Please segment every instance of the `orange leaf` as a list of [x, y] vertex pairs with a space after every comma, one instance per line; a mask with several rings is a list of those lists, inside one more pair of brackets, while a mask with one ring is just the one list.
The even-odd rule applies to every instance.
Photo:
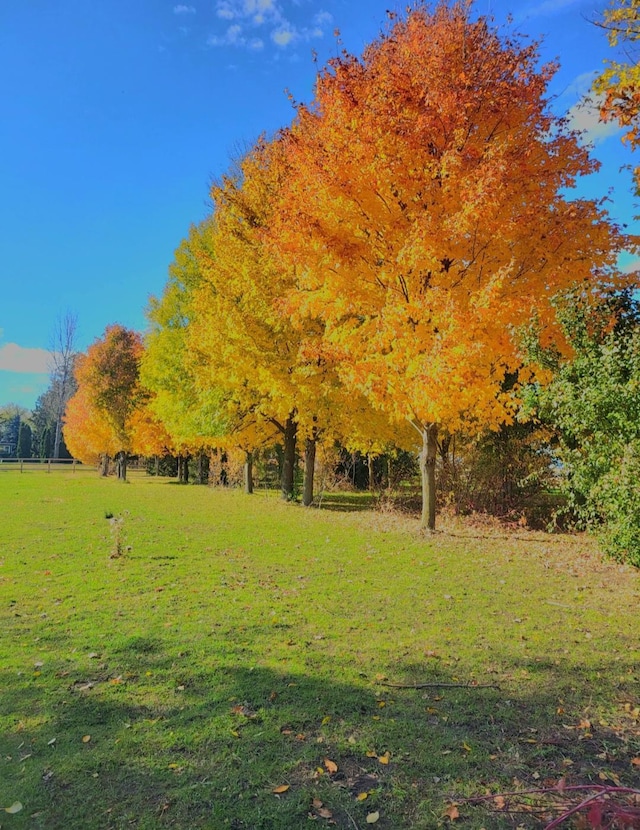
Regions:
[[329, 759], [325, 758], [324, 763], [325, 767], [330, 774], [336, 773], [338, 771], [338, 767], [336, 763]]
[[456, 804], [451, 804], [445, 812], [444, 816], [449, 818], [452, 822], [460, 817], [459, 811]]
[[275, 794], [281, 794], [287, 792], [290, 787], [290, 785], [280, 785], [271, 791]]

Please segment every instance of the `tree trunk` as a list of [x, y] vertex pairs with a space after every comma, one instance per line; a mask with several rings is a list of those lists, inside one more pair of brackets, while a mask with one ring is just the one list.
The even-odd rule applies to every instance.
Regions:
[[126, 481], [127, 471], [127, 453], [124, 451], [119, 451], [116, 456], [116, 466], [117, 476], [118, 480], [122, 481]]
[[368, 487], [370, 492], [373, 492], [375, 488], [374, 463], [374, 458], [372, 454], [368, 452], [367, 456], [368, 474]]
[[182, 455], [182, 454], [178, 456], [178, 477], [179, 483], [184, 484], [188, 484], [189, 478], [189, 455]]
[[245, 460], [243, 472], [244, 486], [244, 492], [247, 494], [252, 494], [254, 490], [253, 473], [253, 455], [251, 451], [245, 451]]
[[105, 477], [108, 475], [109, 465], [110, 460], [108, 454], [103, 454], [100, 458], [99, 471], [100, 477]]
[[155, 476], [158, 477], [159, 475], [159, 466], [160, 462], [159, 455], [156, 454], [154, 458], [154, 462]]
[[303, 496], [303, 506], [309, 506], [312, 504], [314, 496], [314, 478], [316, 451], [316, 442], [315, 438], [307, 438], [305, 445], [305, 460], [304, 473]]
[[436, 509], [435, 470], [437, 450], [437, 424], [430, 424], [422, 429], [423, 444], [420, 456], [420, 468], [422, 488], [422, 504], [421, 529], [435, 531]]
[[286, 422], [283, 434], [283, 464], [281, 486], [281, 493], [284, 500], [291, 501], [294, 497], [294, 482], [295, 466], [296, 444], [297, 425], [293, 418], [293, 414], [290, 414]]
[[197, 484], [204, 485], [208, 484], [209, 478], [209, 474], [210, 462], [208, 454], [203, 451], [199, 451], [197, 459]]

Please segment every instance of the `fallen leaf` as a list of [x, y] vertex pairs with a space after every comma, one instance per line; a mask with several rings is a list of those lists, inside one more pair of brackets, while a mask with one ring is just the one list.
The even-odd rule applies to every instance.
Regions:
[[325, 716], [322, 720], [322, 725], [326, 725], [330, 723], [331, 721], [331, 716]]
[[91, 741], [91, 737], [90, 735], [86, 735], [82, 737], [82, 742], [84, 743], [88, 743]]
[[336, 763], [329, 759], [325, 757], [324, 762], [325, 767], [330, 774], [336, 773], [338, 771], [338, 767]]
[[367, 751], [366, 753], [366, 757], [372, 758], [376, 758], [377, 757], [377, 753], [372, 751]]
[[20, 802], [16, 801], [11, 806], [4, 808], [4, 812], [11, 814], [15, 814], [19, 812], [23, 809], [23, 806]]
[[471, 752], [472, 750], [470, 746], [465, 742], [464, 741], [462, 746], [463, 748], [466, 752]]
[[273, 795], [274, 794], [281, 794], [287, 792], [290, 787], [290, 785], [280, 785], [272, 790]]
[[314, 798], [312, 802], [312, 805], [314, 809], [319, 809], [323, 806], [323, 802], [319, 799], [318, 798]]
[[499, 795], [494, 798], [494, 799], [493, 798], [496, 809], [500, 810], [504, 810], [506, 804], [504, 796]]
[[368, 797], [368, 793], [366, 792], [361, 792], [356, 796], [356, 800], [361, 801], [365, 801]]
[[55, 737], [48, 741], [48, 745], [51, 746], [55, 744], [57, 739]]
[[443, 815], [453, 821], [460, 817], [459, 811], [456, 804], [451, 804], [448, 808]]
[[631, 758], [631, 763], [633, 766], [637, 766], [640, 767], [640, 757], [636, 757], [632, 759]]
[[380, 814], [377, 810], [376, 812], [369, 813], [366, 818], [366, 822], [369, 824], [373, 824], [377, 822], [380, 818]]
[[317, 814], [322, 818], [331, 818], [334, 816], [333, 815], [332, 811], [327, 808], [323, 807], [317, 810]]
[[378, 756], [378, 762], [384, 765], [388, 765], [390, 761], [390, 754], [387, 750], [382, 756]]

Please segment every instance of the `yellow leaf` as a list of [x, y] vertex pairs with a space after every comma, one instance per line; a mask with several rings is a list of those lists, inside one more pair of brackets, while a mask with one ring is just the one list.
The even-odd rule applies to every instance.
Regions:
[[390, 758], [390, 754], [387, 750], [383, 755], [378, 757], [379, 764], [380, 763], [385, 765], [389, 764]]
[[326, 725], [330, 723], [331, 721], [331, 716], [325, 716], [322, 720], [322, 725]]
[[11, 814], [15, 814], [19, 812], [23, 809], [23, 806], [20, 802], [16, 801], [9, 807], [4, 808], [4, 812]]
[[366, 757], [373, 758], [377, 757], [377, 753], [372, 751], [368, 751], [367, 753], [366, 751]]
[[338, 770], [337, 764], [333, 761], [325, 757], [324, 762], [325, 767], [330, 774], [336, 773]]
[[380, 818], [380, 814], [377, 810], [376, 812], [369, 813], [366, 818], [366, 822], [369, 824], [373, 824], [377, 822]]
[[279, 785], [271, 791], [275, 794], [281, 794], [287, 792], [290, 787], [290, 785]]
[[465, 751], [470, 752], [473, 750], [471, 748], [465, 741], [462, 746]]
[[88, 743], [91, 741], [91, 737], [90, 735], [86, 735], [82, 737], [82, 742], [84, 743]]
[[176, 763], [170, 763], [168, 766], [169, 769], [178, 769], [179, 765]]
[[359, 801], [363, 801], [367, 799], [368, 797], [368, 793], [366, 792], [362, 792], [357, 795], [356, 798]]

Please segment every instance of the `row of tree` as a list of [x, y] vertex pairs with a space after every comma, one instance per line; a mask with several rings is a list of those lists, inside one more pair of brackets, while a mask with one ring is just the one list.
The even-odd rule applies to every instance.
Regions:
[[65, 437], [75, 456], [116, 456], [121, 477], [126, 475], [126, 453], [157, 451], [161, 446], [183, 456], [224, 446], [244, 452], [249, 477], [254, 451], [277, 440], [283, 449], [282, 492], [291, 499], [297, 447], [302, 445], [305, 465], [304, 504], [311, 503], [316, 442], [334, 443], [375, 454], [390, 446], [419, 451], [423, 497], [422, 526], [435, 527], [435, 469], [438, 450], [455, 434], [474, 436], [512, 424], [526, 412], [522, 404], [569, 364], [576, 344], [560, 309], [577, 308], [587, 321], [634, 283], [616, 268], [619, 254], [637, 244], [608, 217], [603, 202], [576, 196], [576, 180], [598, 167], [566, 120], [551, 114], [546, 95], [555, 66], [539, 67], [536, 46], [500, 36], [485, 18], [474, 19], [471, 2], [439, 3], [433, 10], [420, 2], [358, 57], [344, 53], [319, 72], [313, 103], [297, 106], [293, 123], [270, 140], [262, 139], [212, 189], [213, 213], [180, 244], [162, 297], [151, 302], [146, 338], [114, 325], [77, 362], [78, 391], [67, 408]]

